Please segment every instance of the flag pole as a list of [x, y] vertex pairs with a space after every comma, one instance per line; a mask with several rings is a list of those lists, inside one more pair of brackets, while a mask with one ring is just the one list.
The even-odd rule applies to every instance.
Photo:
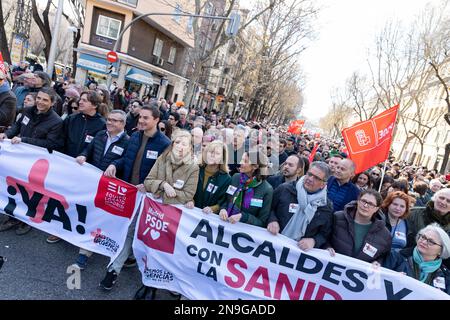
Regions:
[[385, 174], [387, 163], [389, 156], [384, 162], [384, 169], [383, 167], [381, 178], [379, 187], [378, 192], [381, 192], [381, 188], [383, 183], [383, 181]]

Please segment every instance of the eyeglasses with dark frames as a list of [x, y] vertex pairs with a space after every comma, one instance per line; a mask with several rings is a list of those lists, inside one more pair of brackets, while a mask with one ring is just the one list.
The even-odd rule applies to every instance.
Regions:
[[440, 247], [441, 247], [443, 246], [437, 243], [433, 240], [427, 237], [423, 234], [419, 234], [418, 236], [418, 240], [424, 240], [428, 247], [429, 246], [436, 245]]

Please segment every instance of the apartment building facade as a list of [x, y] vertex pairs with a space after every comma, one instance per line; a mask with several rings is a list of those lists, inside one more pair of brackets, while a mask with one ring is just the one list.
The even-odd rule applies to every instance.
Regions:
[[192, 1], [186, 0], [167, 0], [162, 2], [157, 0], [87, 0], [85, 24], [78, 50], [77, 74], [76, 81], [84, 84], [88, 77], [93, 77], [100, 83], [106, 83], [109, 63], [106, 59], [106, 54], [113, 49], [115, 44], [119, 41], [117, 53], [119, 59], [111, 73], [113, 81], [117, 81], [118, 85], [128, 90], [137, 92], [142, 96], [147, 94], [156, 98], [164, 98], [171, 101], [183, 100], [187, 83], [186, 72], [187, 67], [186, 60], [187, 50], [193, 47], [193, 34], [189, 27], [190, 19], [186, 17], [166, 16], [151, 16], [143, 18], [137, 21], [124, 33], [122, 38], [118, 39], [121, 31], [135, 18], [142, 14], [151, 13], [169, 13], [193, 12]]

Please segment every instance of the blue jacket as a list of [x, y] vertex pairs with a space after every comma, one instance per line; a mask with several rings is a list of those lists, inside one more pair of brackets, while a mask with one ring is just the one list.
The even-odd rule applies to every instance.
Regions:
[[[139, 173], [139, 184], [143, 183], [157, 159], [152, 159], [148, 156], [148, 151], [154, 151], [158, 152], [158, 157], [170, 146], [171, 142], [167, 137], [158, 130], [154, 136], [148, 139], [141, 162]], [[117, 170], [122, 170], [123, 174], [122, 180], [130, 182], [134, 163], [141, 145], [143, 131], [137, 131], [131, 135], [126, 152], [122, 158], [116, 160], [111, 164], [115, 165]]]
[[344, 209], [345, 205], [352, 201], [357, 200], [359, 195], [360, 191], [357, 186], [350, 181], [340, 186], [335, 176], [331, 176], [328, 181], [327, 186], [328, 190], [327, 195], [329, 199], [333, 202], [334, 211], [340, 211]]

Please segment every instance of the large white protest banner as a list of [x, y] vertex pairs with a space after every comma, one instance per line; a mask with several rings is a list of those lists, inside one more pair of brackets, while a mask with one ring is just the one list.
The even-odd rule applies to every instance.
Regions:
[[135, 186], [131, 185], [120, 180], [105, 177], [99, 169], [89, 164], [80, 165], [72, 158], [58, 152], [49, 153], [46, 149], [23, 143], [11, 144], [9, 140], [4, 140], [0, 145], [0, 212], [11, 216], [36, 228], [57, 236], [79, 247], [113, 258], [119, 254], [123, 246], [129, 225], [141, 199]]
[[176, 291], [191, 299], [284, 299], [288, 300], [359, 299], [450, 299], [448, 295], [438, 289], [431, 287], [405, 275], [382, 268], [374, 269], [371, 264], [338, 254], [332, 258], [327, 251], [315, 249], [305, 252], [298, 248], [295, 241], [281, 235], [274, 236], [264, 229], [242, 223], [232, 224], [222, 221], [215, 214], [206, 215], [196, 208], [192, 210], [179, 206], [165, 205], [146, 196], [142, 201], [133, 244], [133, 250], [141, 272], [143, 283], [148, 286]]

